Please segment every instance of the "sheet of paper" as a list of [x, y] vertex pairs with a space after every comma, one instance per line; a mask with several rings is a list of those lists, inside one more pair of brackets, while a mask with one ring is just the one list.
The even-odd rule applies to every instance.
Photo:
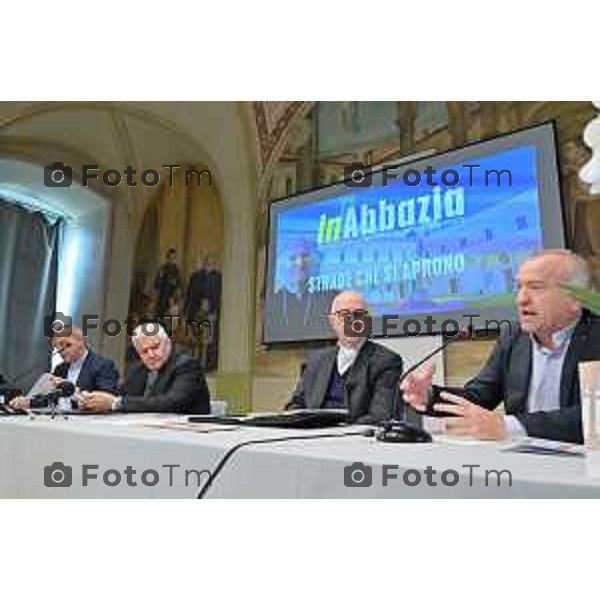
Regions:
[[583, 447], [573, 444], [551, 440], [533, 438], [529, 438], [521, 442], [507, 447], [503, 449], [504, 451], [521, 453], [540, 454], [581, 456], [585, 455]]
[[26, 397], [31, 398], [36, 395], [44, 395], [54, 391], [55, 387], [53, 381], [53, 376], [49, 373], [44, 373], [37, 379], [32, 387], [29, 391]]
[[218, 431], [229, 431], [238, 429], [240, 427], [236, 425], [223, 425], [207, 423], [192, 423], [181, 421], [158, 421], [156, 422], [149, 422], [141, 424], [145, 427], [175, 431], [186, 431], [198, 433], [208, 433]]

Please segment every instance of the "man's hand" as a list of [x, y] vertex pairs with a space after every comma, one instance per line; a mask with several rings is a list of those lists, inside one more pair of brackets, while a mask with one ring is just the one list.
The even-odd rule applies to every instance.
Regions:
[[436, 406], [439, 410], [456, 415], [456, 417], [449, 417], [444, 419], [448, 434], [469, 436], [484, 440], [501, 440], [507, 438], [507, 433], [503, 416], [495, 412], [483, 408], [459, 396], [443, 391], [439, 396], [448, 403]]
[[66, 380], [60, 377], [56, 376], [51, 373], [50, 374], [50, 381], [55, 388], [56, 388], [62, 383], [66, 381]]
[[30, 410], [30, 400], [24, 396], [18, 396], [9, 401], [9, 406], [16, 410]]
[[421, 368], [407, 376], [400, 385], [400, 388], [403, 393], [403, 400], [420, 412], [426, 411], [428, 396], [428, 392], [431, 387], [435, 370], [435, 364], [431, 362], [425, 365]]
[[80, 409], [98, 413], [111, 412], [116, 396], [115, 396], [107, 392], [94, 391], [96, 392], [82, 392], [78, 405]]

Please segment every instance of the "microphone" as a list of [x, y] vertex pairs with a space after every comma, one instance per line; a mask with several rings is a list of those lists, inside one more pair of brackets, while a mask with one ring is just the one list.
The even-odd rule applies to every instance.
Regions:
[[57, 402], [59, 398], [72, 396], [75, 393], [76, 389], [75, 385], [70, 381], [65, 380], [58, 383], [53, 391], [47, 393], [34, 395], [30, 400], [31, 402], [31, 407], [39, 407], [47, 404], [54, 406]]
[[401, 375], [398, 381], [398, 386], [412, 373], [418, 369], [429, 360], [451, 344], [457, 341], [463, 341], [470, 338], [470, 331], [468, 327], [461, 327], [456, 333], [431, 352], [408, 369]]
[[52, 418], [54, 418], [55, 409], [59, 399], [63, 397], [68, 397], [74, 395], [76, 391], [76, 386], [70, 381], [66, 380], [58, 383], [52, 391], [44, 393], [35, 394], [29, 398], [30, 404], [30, 409], [19, 409], [13, 409], [9, 404], [10, 400], [21, 394], [20, 390], [11, 389], [8, 394], [1, 389], [0, 390], [5, 396], [5, 403], [0, 405], [0, 411], [9, 414], [27, 414], [33, 419], [33, 414], [30, 410], [44, 407], [49, 405], [52, 409]]
[[69, 380], [65, 380], [58, 383], [56, 387], [59, 392], [60, 390], [60, 397], [67, 397], [75, 394], [76, 388], [75, 384]]
[[404, 380], [433, 357], [442, 351], [451, 344], [457, 341], [467, 340], [470, 336], [470, 331], [468, 327], [460, 327], [456, 333], [408, 369], [399, 377], [393, 398], [392, 419], [382, 422], [375, 434], [376, 439], [383, 442], [400, 443], [426, 443], [432, 441], [431, 435], [423, 429], [406, 421], [403, 413], [403, 418], [398, 418], [399, 407], [398, 403], [400, 392], [399, 387]]

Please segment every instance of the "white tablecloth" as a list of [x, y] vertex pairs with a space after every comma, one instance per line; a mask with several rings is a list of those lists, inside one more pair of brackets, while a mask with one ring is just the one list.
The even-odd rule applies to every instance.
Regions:
[[[596, 456], [542, 456], [507, 452], [506, 445], [491, 443], [462, 443], [437, 440], [431, 444], [399, 445], [381, 443], [372, 438], [360, 436], [286, 441], [245, 447], [233, 455], [207, 493], [207, 498], [347, 498], [546, 497], [600, 497], [600, 470]], [[228, 449], [243, 441], [307, 435], [337, 434], [362, 428], [345, 428], [303, 432], [256, 428], [242, 428], [204, 432], [166, 429], [166, 425], [185, 421], [181, 417], [148, 415], [118, 415], [106, 417], [95, 416], [52, 420], [48, 417], [4, 417], [0, 419], [0, 498], [194, 498], [209, 474], [190, 474], [186, 483], [185, 470], [212, 471]], [[44, 482], [44, 469], [58, 461], [71, 468], [72, 483], [71, 487], [47, 487]], [[365, 474], [367, 484], [369, 467], [371, 471], [371, 486], [346, 487], [345, 476], [352, 474], [357, 481]], [[142, 471], [153, 470], [159, 475], [157, 485], [143, 485]], [[120, 483], [111, 487], [102, 476], [110, 470], [119, 471]], [[83, 486], [83, 465], [98, 465], [87, 470], [98, 477]], [[413, 470], [419, 471], [421, 482], [411, 487], [403, 478], [408, 470], [408, 482], [413, 484], [418, 475]], [[357, 466], [347, 469], [356, 462], [363, 463], [367, 470], [355, 474]], [[383, 469], [395, 477], [383, 485]], [[147, 472], [145, 482], [154, 483], [155, 473]], [[130, 467], [130, 480], [138, 485], [127, 485], [126, 467]], [[109, 472], [107, 482], [114, 483], [118, 475]], [[431, 481], [438, 485], [428, 485], [425, 471], [428, 467]], [[505, 471], [500, 477], [492, 472], [486, 477], [486, 471]], [[441, 475], [446, 470], [446, 486]]]

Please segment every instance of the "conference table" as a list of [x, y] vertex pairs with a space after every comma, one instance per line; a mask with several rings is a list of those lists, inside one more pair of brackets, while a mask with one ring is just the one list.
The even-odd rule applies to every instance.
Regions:
[[0, 498], [195, 498], [202, 492], [206, 499], [215, 498], [567, 498], [600, 497], [600, 452], [569, 455], [525, 454], [513, 451], [514, 444], [436, 437], [431, 444], [385, 444], [365, 435], [365, 427], [349, 426], [315, 430], [296, 430], [189, 423], [183, 416], [142, 414], [136, 415], [77, 416], [52, 418], [48, 416], [5, 416], [0, 419]]

